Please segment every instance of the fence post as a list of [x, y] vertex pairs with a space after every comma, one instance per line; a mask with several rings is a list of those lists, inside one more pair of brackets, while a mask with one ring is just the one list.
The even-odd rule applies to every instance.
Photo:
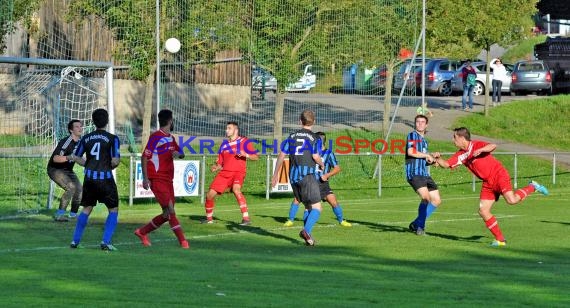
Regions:
[[270, 156], [268, 153], [266, 161], [266, 200], [269, 200], [270, 198], [270, 188], [271, 184], [270, 173]]
[[381, 197], [382, 193], [382, 155], [378, 155], [378, 161], [376, 171], [377, 171], [378, 179], [378, 197]]
[[476, 192], [476, 176], [474, 175], [472, 175], [472, 191], [475, 192]]
[[552, 183], [553, 185], [556, 184], [556, 152], [553, 153], [552, 168]]
[[132, 206], [133, 204], [134, 187], [133, 168], [133, 156], [132, 152], [129, 156], [129, 206]]
[[514, 188], [517, 189], [518, 187], [518, 156], [516, 151], [514, 154]]
[[201, 170], [202, 168], [201, 174], [202, 172], [201, 183], [201, 189], [200, 187], [201, 193], [201, 204], [204, 204], [205, 193], [204, 190], [205, 185], [206, 169], [206, 157], [204, 154], [202, 157]]

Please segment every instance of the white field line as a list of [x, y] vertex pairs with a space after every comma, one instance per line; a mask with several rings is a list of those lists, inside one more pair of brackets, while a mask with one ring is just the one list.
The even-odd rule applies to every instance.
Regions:
[[[190, 236], [188, 239], [196, 239], [211, 238], [252, 234], [260, 234], [269, 232], [294, 230], [296, 232], [299, 228], [291, 227], [277, 227], [279, 228], [265, 229], [258, 231], [254, 228], [249, 228], [246, 230], [237, 230], [234, 232], [227, 232], [215, 234]], [[46, 246], [44, 247], [22, 248], [11, 248], [0, 250], [0, 255], [4, 254], [28, 252], [47, 251], [63, 249], [72, 249], [67, 246]], [[476, 220], [481, 220], [478, 216], [477, 218], [462, 218], [452, 219], [430, 220], [429, 223], [454, 222]], [[139, 241], [130, 241], [128, 242], [124, 242], [114, 243], [113, 245], [120, 247], [121, 246], [141, 245]], [[410, 221], [397, 221], [395, 222], [378, 222], [378, 224], [386, 225], [403, 224], [408, 224]], [[313, 228], [329, 228], [340, 227], [336, 224], [329, 224], [325, 225], [317, 225]], [[523, 215], [506, 215], [502, 216], [497, 216], [496, 219], [515, 218], [525, 216]], [[170, 242], [176, 240], [173, 238], [168, 239], [153, 239], [152, 242]], [[86, 248], [97, 248], [100, 246], [98, 245], [81, 245]], [[361, 226], [357, 223], [353, 223], [354, 227]]]

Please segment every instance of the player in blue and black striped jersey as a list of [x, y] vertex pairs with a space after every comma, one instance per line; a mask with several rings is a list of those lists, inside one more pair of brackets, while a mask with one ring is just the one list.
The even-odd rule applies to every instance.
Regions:
[[107, 206], [109, 213], [106, 220], [102, 241], [100, 245], [102, 250], [117, 250], [111, 243], [111, 239], [117, 224], [118, 218], [118, 208], [119, 204], [117, 188], [112, 172], [112, 170], [118, 166], [120, 157], [119, 151], [120, 143], [117, 136], [106, 131], [105, 129], [109, 120], [108, 112], [103, 109], [96, 109], [92, 114], [92, 120], [96, 127], [96, 130], [82, 137], [75, 149], [74, 160], [77, 161], [85, 154], [83, 192], [81, 203], [84, 208], [78, 218], [70, 248], [77, 248], [80, 242], [90, 214], [99, 201]]
[[[342, 207], [338, 202], [335, 195], [329, 185], [329, 179], [340, 172], [341, 170], [335, 155], [332, 149], [327, 149], [324, 147], [326, 143], [326, 134], [322, 132], [315, 133], [321, 138], [322, 144], [322, 158], [324, 165], [324, 170], [317, 172], [317, 178], [319, 182], [321, 200], [326, 201], [330, 204], [335, 215], [340, 225], [346, 227], [351, 227], [352, 225], [343, 218], [343, 212]], [[283, 225], [287, 227], [293, 226], [295, 217], [299, 207], [299, 201], [295, 198], [292, 202], [290, 207], [288, 220]], [[304, 222], [308, 214], [308, 211], [304, 211], [303, 220]]]
[[308, 212], [304, 227], [299, 234], [305, 241], [306, 245], [313, 246], [315, 242], [311, 234], [312, 228], [319, 219], [322, 209], [320, 201], [321, 200], [319, 184], [316, 175], [318, 168], [324, 169], [324, 165], [320, 155], [321, 143], [319, 136], [311, 130], [315, 122], [315, 116], [313, 111], [305, 110], [300, 114], [301, 129], [290, 135], [284, 143], [278, 156], [272, 181], [272, 186], [276, 186], [278, 179], [280, 170], [284, 160], [285, 155], [289, 154], [289, 177], [295, 198], [303, 203]]
[[407, 181], [421, 198], [418, 210], [418, 216], [409, 226], [410, 230], [418, 235], [425, 235], [425, 221], [437, 208], [440, 204], [441, 200], [437, 185], [431, 177], [427, 166], [435, 162], [434, 158], [428, 151], [428, 143], [425, 137], [428, 124], [428, 118], [424, 115], [417, 115], [415, 118], [415, 130], [408, 134], [406, 142], [405, 168]]

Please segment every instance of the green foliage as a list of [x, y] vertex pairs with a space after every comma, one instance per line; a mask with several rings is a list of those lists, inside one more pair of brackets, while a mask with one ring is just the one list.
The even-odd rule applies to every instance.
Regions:
[[0, 52], [6, 48], [6, 43], [3, 39], [8, 34], [13, 32], [17, 23], [21, 23], [30, 34], [36, 31], [33, 19], [33, 14], [39, 7], [43, 0], [4, 0], [1, 5], [0, 10]]
[[541, 148], [563, 151], [570, 151], [570, 122], [561, 120], [570, 117], [570, 96], [566, 95], [561, 95], [533, 100], [529, 100], [514, 102], [492, 109], [487, 117], [478, 114], [474, 114], [457, 120], [454, 127], [465, 126], [469, 128], [473, 134], [486, 136], [499, 139], [537, 146]]

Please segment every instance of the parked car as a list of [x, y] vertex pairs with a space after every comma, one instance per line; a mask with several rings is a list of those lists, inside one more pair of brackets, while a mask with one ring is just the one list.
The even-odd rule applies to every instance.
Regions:
[[[417, 57], [413, 63], [412, 63], [411, 59], [405, 60], [396, 74], [395, 72], [394, 81], [394, 85], [393, 87], [396, 92], [400, 92], [406, 83], [406, 89], [411, 89], [417, 91], [416, 87], [416, 83], [417, 75], [421, 72], [422, 66], [422, 59]], [[432, 59], [426, 59], [426, 64]]]
[[[443, 96], [448, 96], [452, 94], [452, 81], [456, 71], [461, 65], [461, 61], [456, 61], [445, 58], [441, 58], [437, 59], [433, 59], [426, 63], [425, 74], [425, 87], [426, 93], [436, 93]], [[416, 75], [416, 84], [421, 87], [421, 73]]]
[[254, 67], [252, 70], [252, 89], [258, 91], [270, 91], [274, 93], [277, 91], [277, 79], [270, 73], [263, 69], [259, 67]]
[[[474, 95], [481, 95], [485, 93], [486, 86], [486, 68], [487, 70], [486, 62], [481, 61], [477, 62], [472, 62], [471, 64], [475, 69], [477, 73], [476, 82], [473, 92]], [[464, 64], [458, 68], [454, 75], [452, 82], [452, 88], [453, 92], [463, 92], [463, 82], [462, 69], [466, 66]], [[503, 80], [501, 91], [506, 93], [510, 92], [511, 77], [511, 73], [513, 69], [513, 65], [509, 64], [504, 64], [507, 71], [507, 77]], [[492, 79], [492, 74], [490, 77], [490, 82]]]
[[288, 85], [285, 90], [288, 92], [308, 92], [316, 86], [316, 75], [312, 71], [312, 65], [305, 65], [303, 76], [300, 77], [299, 80], [294, 83]]
[[539, 61], [520, 61], [515, 64], [511, 77], [512, 81], [510, 87], [511, 94], [515, 95], [526, 92], [536, 92], [549, 95], [552, 94], [552, 74], [546, 64], [542, 61], [538, 60]]

